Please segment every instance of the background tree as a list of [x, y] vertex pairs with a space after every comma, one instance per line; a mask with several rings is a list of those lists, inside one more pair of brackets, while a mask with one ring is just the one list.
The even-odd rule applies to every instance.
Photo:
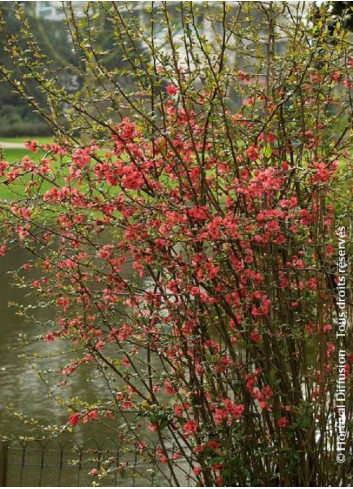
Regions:
[[[75, 70], [74, 60], [65, 25], [62, 21], [51, 21], [37, 18], [34, 11], [35, 3], [32, 2], [26, 5], [27, 18], [32, 32], [36, 32], [44, 56], [47, 56], [53, 69], [57, 76], [65, 78], [61, 81], [67, 86], [72, 87], [72, 80], [68, 78], [68, 72]], [[50, 128], [39, 115], [34, 112], [32, 106], [24, 99], [20, 97], [10, 84], [1, 83], [1, 109], [0, 114], [1, 122], [0, 135], [5, 136], [32, 136], [47, 135], [52, 133]], [[3, 28], [0, 35], [1, 51], [1, 66], [11, 69], [17, 78], [26, 77], [28, 71], [18, 65], [16, 61], [18, 52], [13, 46], [12, 57], [8, 51], [10, 39], [14, 40], [19, 38], [19, 33], [21, 29], [21, 22], [15, 12], [15, 2], [3, 2], [0, 7], [0, 13], [3, 27], [6, 25], [6, 33]], [[35, 82], [28, 80], [28, 95], [36, 99], [40, 107], [44, 108], [46, 104], [46, 98], [42, 94]], [[19, 40], [22, 49], [25, 49], [25, 44]]]
[[[123, 60], [121, 47], [115, 42], [112, 24], [103, 9], [96, 7], [94, 3], [87, 6], [90, 14], [85, 13], [85, 4], [73, 6], [69, 1], [65, 11], [54, 20], [37, 12], [36, 2], [25, 3], [20, 6], [13, 2], [8, 2], [1, 5], [2, 30], [0, 34], [0, 42], [2, 46], [2, 65], [13, 73], [12, 83], [4, 76], [2, 82], [1, 98], [4, 121], [0, 129], [2, 136], [36, 136], [52, 134], [52, 129], [43, 115], [52, 111], [47, 92], [40, 87], [27, 62], [31, 62], [32, 66], [39, 62], [31, 56], [33, 45], [40, 53], [42, 66], [47, 70], [47, 75], [53, 82], [58, 90], [62, 90], [69, 97], [75, 95], [76, 99], [83, 99], [93, 113], [100, 107], [101, 111], [107, 111], [110, 105], [103, 101], [94, 108], [100, 95], [96, 80], [89, 69], [87, 71], [83, 44], [80, 45], [81, 40], [88, 35], [95, 38], [95, 47], [101, 58], [101, 62], [104, 67], [111, 69], [118, 67], [120, 82], [133, 85], [133, 79], [124, 76], [127, 60]], [[13, 85], [14, 78], [20, 81], [29, 98], [19, 97], [16, 89]], [[56, 109], [61, 124], [67, 124], [62, 114], [69, 106], [63, 101]], [[24, 63], [20, 66], [17, 62], [18, 51], [16, 45], [21, 47], [25, 57]], [[76, 23], [79, 25], [80, 35], [78, 32]], [[80, 134], [80, 129], [76, 129], [76, 133]], [[81, 133], [84, 137], [85, 130]]]

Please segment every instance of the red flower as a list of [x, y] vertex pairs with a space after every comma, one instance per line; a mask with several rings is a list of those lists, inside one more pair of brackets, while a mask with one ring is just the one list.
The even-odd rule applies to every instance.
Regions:
[[259, 157], [259, 152], [258, 152], [256, 147], [254, 146], [250, 146], [247, 150], [247, 155], [250, 160], [250, 161], [254, 161], [258, 159]]
[[83, 168], [90, 162], [91, 158], [91, 148], [88, 147], [88, 148], [81, 149], [83, 148], [78, 148], [73, 154], [73, 163], [81, 168]]
[[44, 339], [45, 341], [52, 342], [55, 340], [55, 337], [53, 333], [49, 332], [45, 334]]
[[187, 436], [196, 433], [198, 428], [198, 425], [196, 421], [192, 419], [189, 419], [183, 426], [183, 430], [184, 432]]
[[25, 143], [25, 148], [29, 150], [34, 153], [37, 153], [37, 141], [33, 140], [34, 141], [26, 140]]
[[175, 395], [177, 391], [172, 386], [171, 382], [169, 380], [165, 380], [164, 384], [165, 392], [169, 395]]
[[331, 79], [334, 81], [338, 81], [341, 79], [342, 73], [340, 71], [336, 71], [331, 75]]
[[284, 417], [280, 418], [277, 422], [278, 426], [281, 428], [285, 428], [288, 423], [288, 419]]
[[201, 473], [201, 469], [198, 467], [194, 467], [193, 470], [193, 472], [196, 476], [200, 474]]
[[194, 207], [188, 210], [188, 212], [189, 216], [193, 219], [203, 221], [207, 219], [207, 215], [204, 209], [200, 207]]
[[81, 419], [81, 414], [79, 413], [74, 413], [69, 416], [69, 421], [68, 421], [71, 426], [74, 426], [79, 424]]
[[235, 419], [238, 419], [243, 415], [245, 408], [243, 405], [235, 405], [231, 406], [231, 413]]
[[3, 176], [5, 175], [5, 170], [10, 166], [9, 163], [8, 163], [4, 161], [0, 161], [0, 175]]
[[97, 410], [93, 410], [89, 412], [88, 415], [90, 419], [97, 419], [98, 415], [98, 411]]
[[260, 333], [256, 330], [255, 330], [250, 333], [250, 337], [253, 342], [258, 343], [261, 341], [261, 337]]
[[122, 183], [123, 183], [124, 188], [129, 189], [133, 189], [137, 190], [141, 189], [144, 183], [144, 180], [142, 175], [140, 171], [129, 171], [125, 176]]
[[178, 90], [176, 86], [171, 84], [170, 83], [167, 87], [167, 91], [168, 95], [173, 96], [177, 94], [178, 92]]
[[221, 445], [219, 441], [211, 440], [207, 443], [207, 446], [212, 449], [219, 449]]

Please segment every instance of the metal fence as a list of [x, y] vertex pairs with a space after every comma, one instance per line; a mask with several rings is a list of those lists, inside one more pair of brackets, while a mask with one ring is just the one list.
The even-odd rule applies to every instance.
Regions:
[[[0, 487], [53, 487], [62, 486], [85, 487], [90, 486], [94, 483], [99, 486], [144, 487], [171, 486], [170, 475], [165, 467], [155, 464], [148, 463], [136, 455], [123, 449], [121, 445], [109, 439], [100, 444], [93, 440], [89, 440], [82, 445], [72, 442], [62, 444], [55, 440], [45, 441], [11, 442], [13, 441], [0, 442]], [[91, 474], [91, 469], [96, 469], [101, 473], [107, 471], [106, 475], [102, 478], [100, 476]]]

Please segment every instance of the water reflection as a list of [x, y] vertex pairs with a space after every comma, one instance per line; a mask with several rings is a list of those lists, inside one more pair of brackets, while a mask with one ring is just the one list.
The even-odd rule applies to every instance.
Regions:
[[[41, 335], [46, 331], [55, 329], [59, 319], [59, 311], [50, 307], [33, 307], [33, 322], [28, 323], [24, 318], [16, 314], [17, 308], [8, 306], [9, 303], [28, 305], [36, 305], [36, 297], [26, 297], [26, 289], [16, 287], [13, 283], [14, 279], [8, 272], [18, 269], [29, 260], [28, 252], [20, 248], [15, 248], [0, 260], [0, 289], [1, 293], [0, 308], [0, 381], [1, 389], [0, 412], [0, 435], [12, 438], [27, 437], [42, 438], [52, 433], [51, 428], [46, 432], [43, 428], [66, 423], [68, 418], [67, 408], [54, 401], [49, 392], [53, 385], [63, 380], [61, 369], [81, 355], [69, 341], [66, 346], [60, 341], [50, 342], [40, 341], [28, 342], [23, 348], [19, 348], [19, 335], [31, 337], [35, 335]], [[98, 400], [112, 400], [106, 381], [100, 372], [93, 372], [91, 366], [82, 365], [70, 379], [68, 386], [53, 392], [68, 400], [74, 396], [91, 404]], [[72, 432], [66, 432], [60, 435], [60, 443], [76, 443], [82, 446], [91, 439], [96, 440], [100, 445], [109, 439], [118, 440], [116, 433], [124, 420], [122, 414], [120, 419], [105, 420], [105, 426], [94, 422], [75, 426]], [[169, 485], [170, 474], [166, 465], [156, 466], [144, 464], [142, 486], [149, 482], [153, 485]], [[123, 269], [123, 277], [133, 281], [141, 288], [149, 288], [149, 278], [136, 280], [131, 268], [127, 262]], [[128, 472], [118, 485], [139, 485], [141, 476], [135, 469], [137, 480]], [[24, 422], [7, 409], [8, 404], [12, 406], [13, 410], [23, 414], [28, 418], [38, 420], [38, 425]], [[42, 378], [38, 374], [41, 369], [51, 380], [47, 386]], [[144, 426], [145, 436], [156, 442], [157, 438]], [[32, 364], [26, 363], [24, 355], [35, 354]], [[151, 361], [154, 369], [160, 368], [160, 361], [157, 357]], [[175, 468], [179, 478], [184, 481], [184, 469]], [[143, 363], [147, 360], [145, 352], [140, 351], [139, 361]], [[132, 457], [129, 463], [134, 464], [134, 455], [126, 453], [124, 457]], [[111, 384], [119, 387], [115, 378]], [[127, 415], [131, 422], [134, 414]], [[103, 479], [99, 485], [106, 485]], [[38, 278], [33, 275], [30, 279]]]
[[[13, 277], [7, 272], [17, 269], [28, 260], [28, 251], [17, 247], [0, 260], [0, 288], [1, 292], [0, 309], [1, 320], [0, 325], [1, 338], [0, 343], [0, 379], [1, 385], [0, 418], [1, 422], [0, 435], [11, 436], [42, 436], [41, 427], [25, 424], [11, 413], [6, 406], [11, 405], [13, 410], [24, 414], [30, 418], [35, 418], [43, 425], [59, 425], [67, 421], [67, 410], [48, 396], [48, 390], [51, 386], [45, 384], [38, 374], [38, 370], [46, 370], [52, 380], [63, 380], [61, 373], [62, 368], [79, 355], [69, 342], [63, 355], [63, 343], [60, 341], [52, 343], [42, 341], [28, 344], [23, 348], [19, 349], [19, 335], [25, 335], [32, 336], [43, 332], [37, 324], [27, 323], [24, 318], [16, 314], [16, 308], [8, 307], [8, 303], [19, 303], [25, 306], [35, 302], [35, 298], [26, 297], [25, 289], [20, 289], [13, 284]], [[82, 366], [75, 373], [70, 380], [70, 384], [59, 393], [68, 399], [72, 396], [78, 396], [89, 403], [108, 395], [105, 382], [100, 376], [91, 378], [90, 367]], [[111, 436], [108, 430], [104, 435], [104, 428], [94, 422], [75, 427], [74, 434], [68, 434], [67, 438], [74, 436], [76, 441], [84, 441], [88, 436], [93, 437]], [[57, 322], [59, 318], [55, 316], [55, 311], [49, 307], [38, 307], [33, 309], [33, 315], [35, 320], [43, 324]], [[37, 353], [38, 357], [34, 359], [33, 365], [25, 362], [24, 354]], [[123, 273], [126, 278], [131, 278], [131, 270], [129, 266], [125, 266]], [[56, 329], [53, 326], [45, 329]]]

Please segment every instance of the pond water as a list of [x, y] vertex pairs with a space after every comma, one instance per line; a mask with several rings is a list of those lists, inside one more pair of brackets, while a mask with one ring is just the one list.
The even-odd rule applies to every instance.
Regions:
[[[17, 269], [29, 259], [24, 249], [16, 248], [0, 259], [0, 382], [1, 389], [0, 406], [0, 436], [16, 440], [28, 437], [40, 439], [49, 436], [52, 430], [46, 431], [43, 427], [65, 424], [68, 418], [67, 409], [56, 402], [49, 396], [46, 386], [36, 370], [36, 366], [53, 372], [55, 377], [59, 377], [63, 366], [75, 358], [75, 351], [71, 351], [64, 356], [60, 353], [64, 345], [60, 342], [34, 341], [21, 348], [18, 341], [19, 335], [39, 335], [43, 333], [39, 325], [29, 323], [16, 313], [17, 307], [8, 307], [10, 302], [24, 305], [35, 304], [35, 298], [26, 297], [26, 290], [15, 286], [13, 276], [7, 272]], [[91, 442], [106, 449], [111, 442], [114, 446], [119, 445], [118, 438], [110, 427], [117, 428], [123, 419], [105, 420], [106, 426], [93, 422], [78, 425], [70, 432], [62, 433], [52, 441], [68, 447], [73, 443], [86, 448]], [[77, 371], [68, 385], [66, 397], [76, 396], [92, 403], [97, 399], [112, 398], [108, 396], [106, 385], [102, 378], [91, 379], [88, 371], [83, 368]], [[153, 485], [169, 486], [170, 477], [167, 466], [150, 465], [142, 461], [139, 470], [133, 469], [119, 476], [117, 485], [126, 486]], [[34, 309], [34, 318], [42, 323], [59, 321], [58, 313], [47, 307]], [[132, 469], [136, 460], [132, 454], [120, 452], [119, 461], [127, 459]], [[24, 470], [33, 470], [28, 477], [33, 481], [39, 477], [39, 465], [29, 467]], [[27, 364], [23, 354], [39, 353], [39, 357], [33, 360], [33, 365]], [[88, 474], [88, 468], [82, 466], [84, 486], [93, 482]], [[132, 279], [132, 269], [127, 265], [123, 271], [124, 277]], [[98, 485], [116, 485], [116, 474], [115, 479], [103, 480]], [[13, 412], [23, 413], [27, 422], [17, 416]], [[153, 441], [155, 437], [146, 429], [146, 436]], [[148, 287], [148, 281], [141, 280], [138, 285]], [[185, 472], [175, 468], [183, 481]], [[12, 465], [13, 475], [18, 476], [16, 465]], [[59, 470], [57, 465], [51, 464], [52, 470]], [[67, 478], [65, 485], [76, 485], [69, 483]], [[31, 418], [39, 423], [32, 423]]]
[[[0, 383], [1, 387], [0, 410], [0, 435], [9, 436], [42, 436], [41, 427], [31, 423], [25, 423], [11, 412], [14, 411], [22, 413], [28, 418], [35, 418], [43, 425], [58, 425], [67, 421], [68, 414], [66, 408], [49, 398], [46, 386], [38, 374], [35, 367], [52, 371], [53, 375], [59, 378], [62, 368], [78, 355], [73, 351], [65, 355], [60, 354], [64, 344], [60, 342], [51, 343], [43, 341], [37, 341], [20, 349], [19, 335], [26, 335], [31, 336], [42, 333], [38, 325], [26, 322], [23, 317], [17, 314], [18, 309], [14, 307], [9, 307], [9, 303], [17, 303], [26, 305], [35, 304], [35, 298], [26, 298], [26, 290], [16, 287], [13, 283], [13, 277], [7, 272], [19, 268], [26, 260], [26, 251], [17, 247], [0, 260], [0, 289], [1, 293], [0, 306]], [[93, 402], [104, 395], [104, 386], [101, 379], [90, 381], [86, 372], [82, 367], [73, 375], [67, 388], [67, 397], [74, 396], [81, 397], [89, 402]], [[68, 437], [77, 441], [84, 441], [88, 436], [101, 438], [108, 435], [102, 433], [102, 427], [93, 422], [75, 427], [73, 433], [68, 433]], [[59, 320], [54, 311], [47, 307], [33, 309], [34, 318], [42, 322]], [[45, 358], [36, 358], [32, 365], [25, 361], [24, 354], [37, 353]], [[127, 267], [124, 271], [125, 276], [131, 276], [131, 270]]]

